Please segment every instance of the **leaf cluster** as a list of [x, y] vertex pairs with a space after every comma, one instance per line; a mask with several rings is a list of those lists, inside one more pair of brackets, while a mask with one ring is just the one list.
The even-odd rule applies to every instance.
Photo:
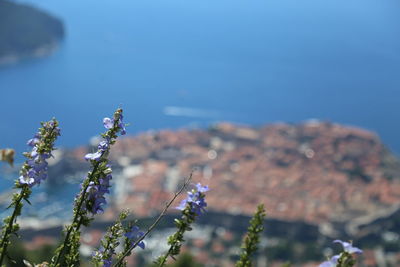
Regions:
[[264, 218], [266, 215], [263, 203], [257, 207], [257, 211], [255, 213], [253, 217], [250, 221], [250, 226], [248, 227], [248, 231], [243, 243], [242, 247], [242, 251], [239, 259], [235, 266], [238, 267], [248, 267], [252, 266], [251, 257], [257, 250], [257, 246], [260, 240], [260, 234], [264, 229]]

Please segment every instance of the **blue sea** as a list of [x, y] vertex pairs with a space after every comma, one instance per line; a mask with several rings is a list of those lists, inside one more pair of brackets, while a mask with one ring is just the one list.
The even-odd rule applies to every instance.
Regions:
[[[62, 133], [57, 146], [71, 147], [87, 144], [90, 138], [102, 131], [102, 117], [111, 116], [116, 107], [124, 108], [126, 122], [132, 123], [127, 130], [131, 135], [153, 129], [188, 127], [205, 127], [220, 120], [257, 126], [275, 122], [297, 123], [309, 119], [319, 119], [362, 127], [376, 132], [390, 149], [399, 154], [400, 148], [400, 4], [399, 0], [251, 0], [70, 0], [30, 0], [23, 1], [48, 11], [64, 21], [66, 28], [66, 38], [55, 53], [45, 58], [26, 61], [15, 65], [0, 68], [0, 147], [13, 147], [20, 153], [26, 149], [26, 141], [34, 134], [40, 122], [55, 117], [60, 121]], [[43, 218], [55, 214], [60, 217], [70, 216], [66, 208], [78, 189], [78, 185], [69, 185], [60, 189], [50, 188], [43, 185], [35, 192], [35, 208], [29, 209], [29, 214]], [[10, 188], [15, 175], [1, 171], [0, 192]]]
[[362, 127], [376, 132], [391, 150], [400, 153], [400, 21], [398, 0], [255, 0], [251, 1], [231, 0], [30, 0], [21, 2], [29, 3], [45, 10], [62, 19], [66, 27], [66, 38], [57, 51], [49, 57], [32, 60], [0, 69], [0, 147], [14, 147], [19, 154], [26, 148], [25, 143], [35, 132], [40, 122], [55, 117], [60, 121], [62, 131], [59, 146], [71, 147], [86, 144], [91, 137], [102, 131], [102, 118], [111, 115], [118, 106], [124, 108], [126, 121], [131, 123], [128, 132], [132, 134], [153, 129], [188, 127], [205, 127], [217, 121], [229, 121], [257, 126], [280, 121], [296, 123], [309, 119], [319, 119]]

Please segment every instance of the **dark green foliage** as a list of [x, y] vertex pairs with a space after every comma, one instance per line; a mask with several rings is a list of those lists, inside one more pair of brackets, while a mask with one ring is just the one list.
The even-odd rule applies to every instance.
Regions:
[[294, 243], [286, 240], [281, 240], [276, 246], [270, 247], [268, 248], [267, 253], [267, 258], [271, 260], [289, 260], [293, 261], [294, 259]]
[[5, 0], [0, 0], [0, 58], [10, 55], [16, 55], [24, 57], [29, 56], [36, 50], [46, 45], [51, 45], [55, 42], [63, 38], [64, 34], [64, 30], [62, 22], [55, 18], [41, 11], [29, 6], [15, 3]]
[[257, 251], [257, 246], [260, 240], [260, 234], [264, 229], [264, 224], [263, 226], [265, 214], [264, 204], [263, 206], [262, 204], [257, 207], [257, 210], [253, 217], [250, 221], [250, 225], [246, 236], [242, 245], [242, 252], [238, 261], [235, 266], [238, 267], [248, 267], [252, 266], [251, 260], [251, 256]]
[[180, 256], [175, 263], [171, 264], [170, 267], [201, 267], [202, 265], [196, 262], [193, 257], [189, 254], [185, 253]]
[[[165, 266], [170, 267], [203, 267], [204, 265], [197, 262], [191, 254], [187, 253], [183, 253], [183, 254], [178, 257], [177, 257], [176, 261], [170, 264], [166, 264]], [[158, 265], [154, 263], [148, 266], [149, 267], [157, 267]]]
[[25, 260], [32, 264], [36, 264], [40, 263], [45, 262], [54, 251], [54, 247], [51, 245], [45, 245], [34, 250], [28, 250], [24, 248], [22, 242], [17, 238], [13, 237], [11, 240], [11, 244], [9, 248], [9, 251], [12, 256], [12, 261], [6, 258], [5, 261], [6, 266], [13, 267], [25, 266], [22, 260]]
[[319, 247], [315, 242], [299, 242], [292, 240], [288, 240], [282, 239], [274, 246], [268, 247], [266, 254], [268, 259], [272, 261], [277, 260], [281, 261], [300, 262], [306, 262], [311, 260], [315, 261], [319, 261], [323, 259], [321, 251], [323, 247]]
[[365, 170], [361, 167], [360, 166], [356, 166], [356, 167], [352, 169], [347, 171], [348, 175], [351, 180], [359, 179], [366, 183], [370, 183], [372, 181], [372, 177], [368, 175], [365, 174]]
[[354, 266], [356, 262], [352, 255], [347, 252], [343, 252], [340, 254], [340, 258], [338, 260], [336, 267], [350, 267]]
[[23, 260], [27, 258], [27, 253], [23, 247], [21, 242], [15, 237], [14, 236], [11, 240], [8, 250], [8, 254], [12, 255], [12, 258], [6, 257], [4, 261], [7, 267], [8, 266], [13, 266], [11, 267], [18, 266], [23, 266]]
[[386, 179], [390, 180], [399, 179], [400, 177], [400, 159], [391, 153], [388, 149], [384, 147], [381, 156], [382, 154], [381, 161], [381, 166], [383, 170], [383, 174]]

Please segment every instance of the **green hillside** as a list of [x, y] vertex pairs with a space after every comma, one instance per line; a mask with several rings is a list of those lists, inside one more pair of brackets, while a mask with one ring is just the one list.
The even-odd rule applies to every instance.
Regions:
[[0, 63], [32, 56], [39, 56], [44, 54], [57, 44], [64, 36], [64, 29], [63, 24], [60, 20], [49, 15], [44, 12], [30, 6], [12, 2], [5, 0], [0, 0]]

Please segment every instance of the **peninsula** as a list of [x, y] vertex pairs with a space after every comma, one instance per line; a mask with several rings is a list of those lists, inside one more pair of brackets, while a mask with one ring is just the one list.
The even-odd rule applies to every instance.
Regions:
[[63, 23], [58, 19], [40, 10], [25, 4], [16, 3], [6, 0], [0, 0], [0, 65], [9, 64], [14, 63], [27, 58], [40, 57], [47, 55], [52, 52], [57, 45], [63, 38], [65, 33]]

